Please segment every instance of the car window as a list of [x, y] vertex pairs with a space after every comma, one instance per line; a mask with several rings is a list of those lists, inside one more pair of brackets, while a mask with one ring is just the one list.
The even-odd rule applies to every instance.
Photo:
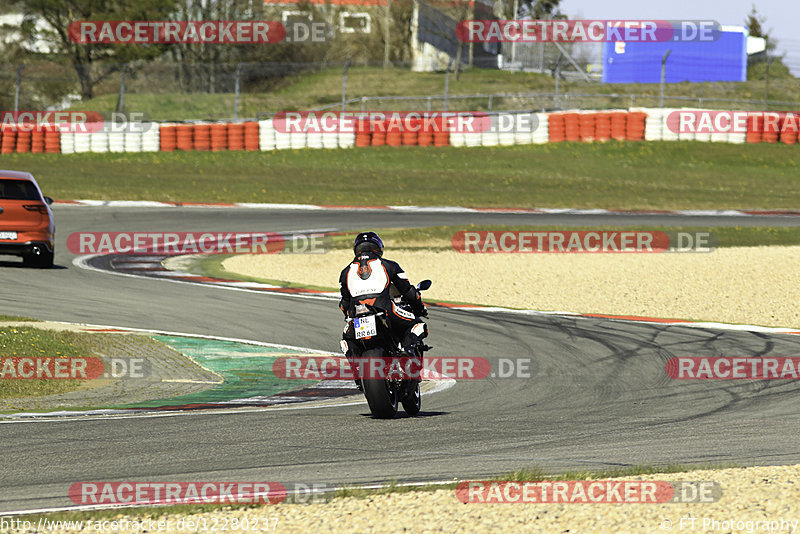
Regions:
[[32, 182], [25, 180], [20, 180], [0, 179], [0, 199], [17, 200], [41, 200], [38, 191]]

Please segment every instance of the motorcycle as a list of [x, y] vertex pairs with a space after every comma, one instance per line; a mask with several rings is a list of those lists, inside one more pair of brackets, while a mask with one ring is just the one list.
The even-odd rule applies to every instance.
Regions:
[[[347, 330], [353, 332], [356, 350], [351, 360], [351, 366], [366, 398], [371, 412], [377, 418], [390, 419], [396, 416], [400, 403], [406, 413], [413, 416], [420, 412], [421, 406], [420, 381], [421, 364], [423, 353], [432, 348], [422, 343], [414, 347], [415, 354], [409, 358], [402, 349], [400, 341], [393, 336], [386, 312], [365, 304], [361, 304], [356, 307], [355, 317], [347, 318]], [[411, 312], [410, 307], [397, 296], [394, 300], [395, 305]], [[424, 280], [418, 284], [417, 289], [422, 292], [431, 286], [431, 280]], [[366, 378], [363, 369], [368, 369]]]

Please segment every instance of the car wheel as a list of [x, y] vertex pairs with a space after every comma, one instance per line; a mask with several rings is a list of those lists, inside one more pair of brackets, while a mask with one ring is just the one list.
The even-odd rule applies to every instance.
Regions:
[[34, 246], [31, 253], [23, 256], [23, 265], [30, 267], [48, 269], [53, 267], [54, 263], [54, 253], [43, 247]]
[[36, 267], [44, 269], [51, 269], [54, 265], [54, 252], [44, 251], [37, 259]]

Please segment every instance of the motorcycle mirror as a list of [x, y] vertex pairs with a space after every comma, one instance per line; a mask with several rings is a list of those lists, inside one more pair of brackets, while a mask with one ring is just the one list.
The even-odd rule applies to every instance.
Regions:
[[45, 203], [49, 205], [53, 204], [53, 199], [50, 197], [45, 196], [44, 199]]
[[432, 283], [431, 280], [423, 280], [418, 284], [417, 288], [419, 291], [423, 291], [429, 289]]

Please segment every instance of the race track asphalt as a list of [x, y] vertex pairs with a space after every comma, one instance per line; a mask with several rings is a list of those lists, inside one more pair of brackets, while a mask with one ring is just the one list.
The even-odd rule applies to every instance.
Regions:
[[[672, 356], [799, 356], [799, 336], [695, 328], [578, 317], [435, 309], [430, 310], [432, 356], [484, 356], [496, 364], [499, 358], [532, 358], [532, 378], [465, 380], [445, 391], [424, 397], [422, 416], [385, 421], [370, 419], [366, 405], [272, 411], [252, 409], [222, 413], [200, 411], [127, 417], [80, 417], [0, 423], [3, 449], [0, 512], [70, 506], [66, 491], [76, 481], [279, 481], [291, 488], [293, 483], [342, 485], [393, 480], [410, 481], [467, 479], [498, 475], [524, 467], [555, 471], [643, 465], [734, 463], [741, 465], [800, 464], [798, 401], [800, 385], [797, 381], [674, 381], [667, 377], [663, 365]], [[335, 301], [228, 289], [94, 272], [75, 267], [64, 243], [70, 233], [80, 231], [274, 231], [316, 229], [356, 230], [378, 227], [478, 223], [494, 224], [799, 225], [800, 217], [591, 216], [321, 211], [174, 208], [152, 209], [57, 207], [58, 268], [47, 271], [24, 269], [14, 260], [0, 262], [0, 313], [55, 320], [224, 336], [337, 351], [342, 322]], [[334, 280], [340, 266], [331, 266]]]

